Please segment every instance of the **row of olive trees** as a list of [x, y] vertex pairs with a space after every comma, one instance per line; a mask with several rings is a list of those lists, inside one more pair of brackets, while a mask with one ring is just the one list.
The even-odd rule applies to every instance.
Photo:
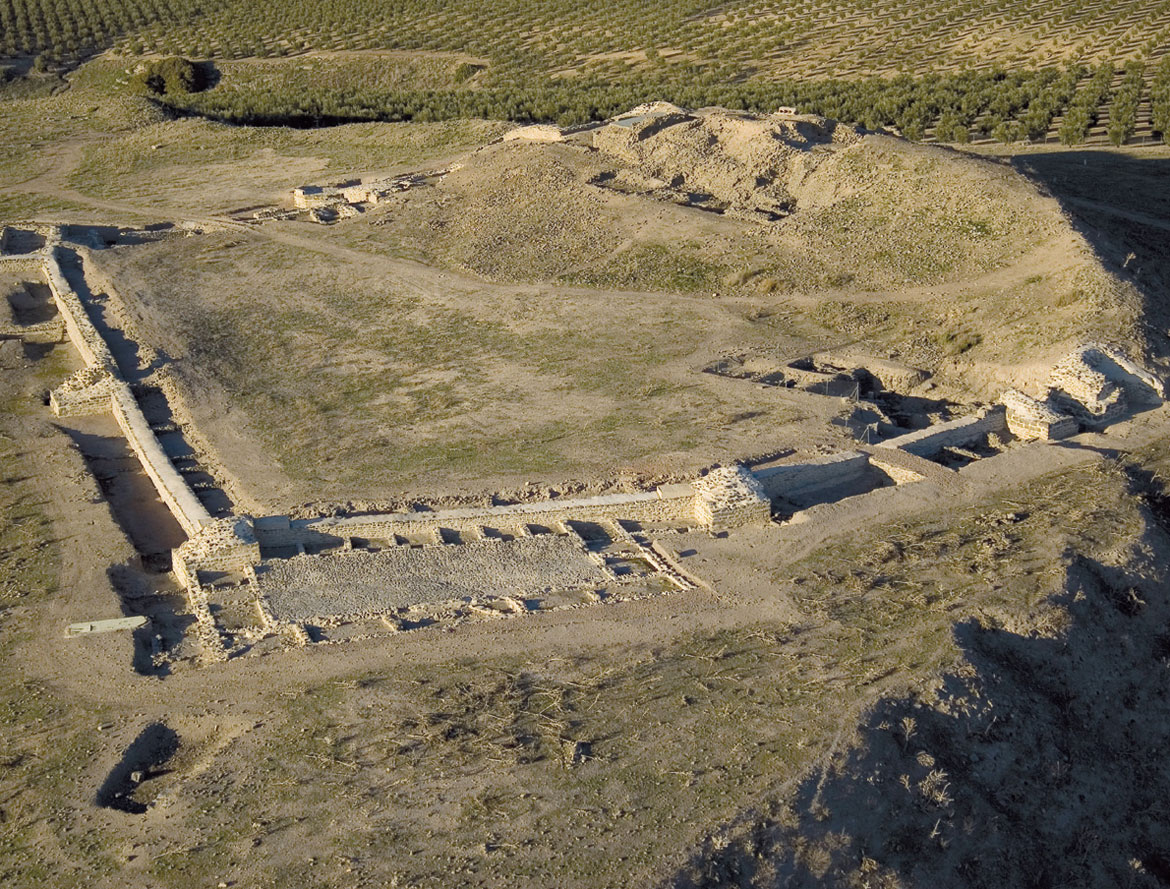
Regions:
[[193, 20], [204, 12], [204, 4], [198, 0], [0, 0], [0, 56], [9, 57], [37, 54], [49, 63], [73, 60], [109, 45], [121, 35], [157, 26], [168, 29]]
[[1114, 94], [1107, 129], [1108, 137], [1113, 145], [1119, 146], [1125, 143], [1135, 132], [1137, 110], [1145, 83], [1143, 63], [1131, 61], [1126, 63], [1124, 77], [1118, 89]]
[[[716, 105], [753, 111], [770, 111], [783, 104], [869, 128], [897, 127], [907, 138], [922, 139], [933, 129], [936, 140], [962, 142], [978, 131], [1004, 142], [1045, 137], [1056, 115], [1066, 113], [1060, 136], [1068, 142], [1082, 140], [1108, 91], [1114, 68], [1103, 64], [1079, 90], [1076, 86], [1088, 72], [1080, 67], [1023, 72], [987, 72], [853, 80], [732, 81], [725, 71], [699, 67], [622, 81], [583, 80], [530, 82], [522, 86], [459, 86], [440, 89], [387, 88], [370, 81], [353, 83], [344, 88], [266, 81], [261, 85], [234, 85], [228, 76], [218, 89], [198, 95], [167, 96], [166, 101], [178, 110], [239, 123], [314, 126], [365, 120], [437, 120], [472, 117], [518, 120], [553, 121], [565, 126], [607, 118], [644, 101], [663, 99], [688, 107]], [[1125, 101], [1136, 84], [1140, 96], [1141, 64], [1130, 65], [1119, 96]]]
[[1099, 108], [1109, 97], [1115, 66], [1111, 63], [1104, 63], [1097, 68], [1090, 79], [1077, 90], [1064, 116], [1059, 132], [1059, 138], [1062, 143], [1070, 145], [1082, 143], [1098, 117]]
[[1164, 141], [1170, 133], [1170, 55], [1163, 58], [1156, 70], [1151, 90], [1152, 120], [1154, 130], [1162, 135]]

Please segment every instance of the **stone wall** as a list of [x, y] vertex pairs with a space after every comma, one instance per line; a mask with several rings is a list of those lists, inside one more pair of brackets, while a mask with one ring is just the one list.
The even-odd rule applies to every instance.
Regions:
[[104, 369], [118, 377], [116, 362], [106, 343], [89, 319], [88, 314], [78, 295], [73, 291], [60, 268], [59, 246], [51, 245], [43, 261], [43, 270], [55, 303], [64, 322], [67, 334], [87, 366]]
[[32, 254], [0, 255], [0, 268], [9, 271], [40, 271], [43, 266], [43, 257], [38, 253]]
[[220, 571], [245, 572], [261, 559], [259, 544], [255, 531], [252, 517], [245, 515], [210, 520], [177, 549], [172, 553], [177, 572]]
[[126, 438], [158, 492], [161, 500], [166, 504], [186, 534], [193, 535], [212, 522], [212, 517], [175, 468], [151, 429], [128, 385], [122, 382], [117, 385], [111, 399], [111, 405], [115, 417]]
[[502, 137], [502, 141], [514, 141], [518, 140], [551, 143], [563, 142], [565, 138], [561, 128], [548, 124], [537, 124], [518, 127], [505, 133]]
[[716, 468], [695, 482], [695, 515], [700, 524], [713, 531], [768, 523], [771, 518], [771, 500], [761, 484], [752, 473], [740, 464]]
[[769, 498], [781, 498], [796, 503], [809, 499], [816, 499], [824, 493], [841, 486], [852, 484], [865, 477], [870, 470], [870, 463], [868, 454], [855, 451], [850, 451], [804, 462], [765, 468], [752, 472]]
[[1018, 438], [1026, 440], [1057, 440], [1066, 438], [1077, 433], [1080, 427], [1075, 418], [1014, 389], [1008, 389], [1001, 395], [1000, 400], [1006, 408], [1006, 420], [1009, 431]]
[[111, 411], [163, 501], [189, 536], [212, 522], [212, 517], [172, 464], [150, 427], [128, 385], [121, 376], [113, 356], [100, 333], [93, 324], [78, 294], [71, 288], [61, 269], [57, 235], [51, 234], [43, 256], [42, 268], [69, 338], [87, 365], [50, 393], [50, 406], [58, 416], [89, 414]]
[[613, 521], [624, 520], [650, 524], [689, 524], [696, 521], [695, 490], [690, 484], [664, 486], [651, 492], [513, 504], [494, 507], [467, 508], [437, 511], [322, 518], [286, 521], [281, 516], [256, 519], [256, 530], [262, 544], [275, 546], [306, 545], [329, 538], [344, 539], [355, 537], [392, 540], [396, 535], [405, 537], [438, 530], [471, 531], [484, 526], [517, 528], [529, 524], [550, 526], [565, 521]]
[[975, 443], [990, 433], [1001, 433], [1007, 430], [1006, 409], [1003, 405], [996, 405], [980, 411], [974, 415], [939, 424], [879, 443], [878, 448], [897, 448], [922, 457], [930, 457], [949, 447], [962, 447]]
[[1127, 407], [1125, 392], [1117, 383], [1109, 379], [1097, 366], [1095, 351], [1089, 347], [1082, 347], [1065, 358], [1054, 367], [1049, 378], [1050, 393], [1049, 398], [1054, 405], [1076, 417], [1087, 425], [1098, 426], [1114, 421], [1124, 413]]
[[107, 412], [111, 407], [111, 398], [117, 385], [116, 379], [105, 369], [91, 365], [76, 372], [50, 392], [50, 406], [54, 414], [59, 417], [90, 416]]
[[1160, 403], [1166, 396], [1166, 386], [1164, 381], [1131, 359], [1118, 348], [1101, 344], [1093, 344], [1088, 347], [1090, 359], [1095, 367], [1109, 379], [1123, 388], [1131, 401]]

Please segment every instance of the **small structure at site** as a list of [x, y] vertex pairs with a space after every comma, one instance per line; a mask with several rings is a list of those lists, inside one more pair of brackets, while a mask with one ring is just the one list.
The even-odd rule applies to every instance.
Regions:
[[1052, 370], [1049, 380], [1051, 389], [1049, 399], [1055, 404], [1089, 426], [1101, 426], [1113, 421], [1123, 414], [1127, 406], [1124, 390], [1095, 366], [1096, 362], [1091, 360], [1092, 350], [1081, 348], [1064, 359]]
[[[327, 224], [342, 218], [356, 216], [365, 206], [379, 204], [392, 195], [425, 184], [430, 180], [439, 180], [454, 168], [417, 172], [390, 178], [367, 181], [348, 181], [326, 186], [304, 185], [294, 188], [291, 193], [294, 209], [307, 213], [312, 221]], [[265, 208], [252, 214], [253, 219], [259, 221], [287, 218], [287, 211], [282, 211], [278, 208]]]
[[76, 637], [84, 635], [100, 634], [125, 630], [134, 630], [142, 628], [149, 624], [149, 618], [143, 615], [129, 617], [100, 620], [71, 624], [66, 628], [65, 635], [69, 637]]
[[49, 404], [55, 416], [64, 417], [88, 416], [107, 412], [110, 408], [111, 399], [117, 388], [117, 381], [108, 370], [98, 367], [86, 367], [74, 373], [58, 386], [50, 391]]
[[1036, 440], [1045, 441], [1065, 439], [1079, 431], [1077, 420], [1071, 415], [1062, 412], [1045, 402], [1040, 401], [1014, 389], [1007, 389], [1000, 397], [1000, 401], [1006, 408], [1006, 421], [1008, 430], [1015, 436], [1023, 440]]
[[1117, 348], [1100, 344], [1088, 344], [1079, 348], [1056, 365], [1049, 378], [1049, 403], [1075, 417], [1087, 426], [1098, 427], [1115, 421], [1125, 413], [1130, 404], [1157, 403], [1165, 398], [1166, 391], [1164, 383]]
[[713, 531], [718, 531], [752, 525], [766, 524], [771, 519], [771, 499], [757, 478], [742, 464], [718, 467], [694, 482], [696, 494], [696, 517], [700, 524]]
[[502, 138], [503, 141], [526, 141], [548, 143], [557, 143], [565, 141], [565, 136], [561, 129], [555, 126], [546, 124], [537, 124], [515, 128], [505, 133]]
[[323, 186], [305, 185], [293, 189], [292, 194], [294, 206], [299, 209], [307, 209], [322, 205], [335, 198], [336, 194], [333, 190], [327, 191]]

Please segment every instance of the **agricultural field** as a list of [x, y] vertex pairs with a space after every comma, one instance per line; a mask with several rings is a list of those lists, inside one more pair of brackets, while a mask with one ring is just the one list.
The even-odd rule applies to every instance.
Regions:
[[561, 0], [535, 5], [514, 0], [483, 0], [455, 5], [427, 0], [388, 5], [367, 0], [347, 0], [326, 5], [300, 0], [255, 4], [240, 0], [125, 2], [90, 0], [80, 6], [55, 0], [7, 0], [0, 8], [3, 42], [0, 52], [9, 56], [46, 53], [55, 58], [70, 58], [110, 47], [131, 53], [143, 52], [226, 59], [284, 56], [310, 51], [393, 50], [466, 53], [481, 59], [491, 77], [503, 81], [538, 74], [567, 77], [596, 73], [609, 77], [631, 70], [691, 64], [769, 77], [845, 77], [915, 71], [1047, 66], [1068, 61], [1093, 62], [1158, 55], [1170, 36], [1170, 3], [1133, 0], [1002, 3], [881, 0], [851, 4], [812, 0], [779, 7], [750, 0], [720, 4]]
[[1157, 139], [1170, 121], [1170, 68], [1161, 64], [1170, 35], [1170, 3], [944, 4], [919, 5], [887, 0], [849, 6], [814, 1], [778, 9], [749, 2], [708, 6], [689, 4], [506, 3], [447, 4], [307, 3], [93, 3], [80, 9], [44, 0], [0, 3], [0, 65], [7, 57], [10, 95], [53, 88], [35, 72], [56, 72], [104, 50], [126, 60], [170, 54], [204, 61], [210, 72], [206, 92], [169, 91], [161, 100], [178, 111], [238, 122], [310, 126], [358, 120], [428, 120], [477, 117], [552, 120], [565, 124], [602, 119], [643, 101], [666, 100], [688, 107], [718, 105], [759, 111], [785, 105], [867, 126], [894, 126], [909, 138], [949, 142], [1042, 140], [1131, 142]]

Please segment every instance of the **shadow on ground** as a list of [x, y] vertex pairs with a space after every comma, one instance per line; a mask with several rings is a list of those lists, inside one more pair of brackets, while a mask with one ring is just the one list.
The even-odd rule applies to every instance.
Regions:
[[97, 792], [95, 801], [99, 806], [131, 814], [144, 814], [148, 807], [134, 796], [138, 787], [146, 781], [165, 773], [165, 765], [179, 748], [179, 736], [170, 728], [162, 723], [152, 723], [145, 728], [125, 751], [121, 760], [109, 774]]
[[[1072, 216], [1078, 228], [1106, 264], [1130, 278], [1143, 294], [1152, 324], [1163, 333], [1170, 315], [1170, 168], [1170, 157], [1137, 156], [1119, 151], [1097, 150], [1071, 150], [1051, 153], [1020, 154], [1011, 160], [1014, 167], [1046, 188]], [[1162, 347], [1161, 336], [1155, 347]]]
[[1123, 570], [1069, 552], [1065, 574], [1049, 609], [1028, 626], [1004, 627], [990, 619], [962, 621], [953, 628], [964, 658], [932, 694], [883, 700], [861, 728], [861, 743], [803, 781], [791, 799], [765, 802], [707, 843], [668, 884], [680, 887], [1051, 887], [1074, 886], [1155, 887], [1170, 885], [1170, 622], [1170, 594], [1164, 570], [1170, 498], [1152, 476], [1130, 473], [1155, 517]]

